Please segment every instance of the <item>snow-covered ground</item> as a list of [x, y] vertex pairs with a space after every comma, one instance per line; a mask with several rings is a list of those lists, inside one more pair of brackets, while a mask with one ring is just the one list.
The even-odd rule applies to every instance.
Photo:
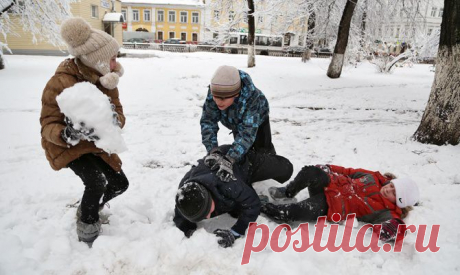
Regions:
[[[326, 274], [460, 274], [460, 268], [460, 216], [457, 211], [460, 198], [460, 146], [435, 146], [416, 143], [410, 139], [419, 124], [434, 76], [427, 65], [416, 65], [412, 68], [399, 68], [391, 75], [377, 74], [371, 64], [364, 63], [355, 68], [345, 68], [340, 79], [332, 80], [325, 76], [329, 59], [315, 59], [305, 64], [298, 58], [286, 58], [257, 56], [257, 68], [246, 69], [246, 56], [208, 53], [183, 54], [141, 51], [150, 54], [149, 58], [129, 57], [120, 59], [127, 73], [120, 79], [119, 90], [127, 120], [124, 137], [129, 150], [120, 155], [124, 163], [124, 170], [130, 181], [130, 187], [126, 193], [111, 202], [111, 208], [103, 211], [110, 215], [110, 224], [104, 225], [102, 234], [95, 242], [92, 249], [77, 240], [75, 229], [75, 208], [67, 207], [80, 199], [84, 184], [68, 169], [56, 172], [50, 168], [40, 144], [39, 119], [42, 89], [63, 58], [38, 56], [6, 56], [6, 70], [0, 71], [0, 234], [0, 274]], [[270, 101], [270, 115], [274, 144], [278, 153], [290, 159], [295, 166], [294, 175], [305, 165], [323, 163], [391, 172], [401, 177], [410, 176], [418, 182], [421, 190], [421, 204], [405, 219], [408, 224], [441, 224], [438, 242], [439, 252], [418, 253], [414, 248], [415, 234], [407, 235], [402, 253], [316, 252], [310, 249], [303, 253], [295, 253], [291, 247], [281, 254], [268, 249], [252, 255], [250, 265], [240, 266], [245, 239], [237, 240], [232, 248], [225, 249], [218, 246], [214, 235], [209, 233], [216, 227], [230, 227], [234, 221], [226, 215], [203, 223], [200, 228], [189, 240], [172, 223], [174, 199], [178, 183], [194, 162], [206, 153], [201, 143], [199, 120], [209, 81], [215, 69], [222, 64], [233, 65], [248, 72]], [[259, 193], [267, 194], [268, 187], [279, 185], [274, 180], [254, 184]], [[219, 143], [232, 142], [228, 129], [221, 127]], [[268, 224], [271, 230], [278, 225], [261, 215], [257, 221]], [[304, 199], [308, 194], [303, 192], [299, 196]]]

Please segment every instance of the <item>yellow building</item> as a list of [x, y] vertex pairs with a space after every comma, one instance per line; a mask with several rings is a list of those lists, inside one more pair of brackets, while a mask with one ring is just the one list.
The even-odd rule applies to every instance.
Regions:
[[[81, 17], [87, 21], [94, 28], [103, 30], [115, 37], [118, 42], [122, 44], [122, 23], [110, 23], [120, 19], [121, 15], [121, 1], [119, 0], [114, 1], [115, 7], [115, 13], [119, 13], [117, 18], [117, 14], [112, 13], [112, 0], [82, 0], [71, 4], [71, 14], [76, 17]], [[20, 26], [18, 18], [14, 15], [11, 15], [15, 27], [13, 31], [20, 36], [11, 35], [13, 34], [7, 36], [7, 41], [5, 42], [2, 35], [0, 38], [1, 41], [7, 44], [14, 54], [33, 54], [56, 55], [67, 55], [65, 44], [59, 46], [55, 46], [44, 41], [34, 44], [32, 41], [32, 34], [24, 31]]]
[[201, 40], [203, 28], [202, 25], [204, 21], [204, 5], [201, 0], [122, 0], [122, 13], [127, 20], [123, 25], [124, 37], [128, 37], [131, 32], [145, 31], [149, 32], [154, 40], [164, 40], [172, 38], [178, 38], [181, 40], [189, 42], [197, 42]]

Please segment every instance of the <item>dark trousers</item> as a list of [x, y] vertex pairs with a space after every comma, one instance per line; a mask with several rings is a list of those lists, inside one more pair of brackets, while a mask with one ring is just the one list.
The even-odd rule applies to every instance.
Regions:
[[291, 162], [287, 159], [281, 156], [268, 153], [263, 153], [259, 152], [254, 149], [252, 149], [247, 153], [247, 157], [249, 162], [249, 181], [251, 184], [255, 182], [271, 179], [275, 180], [280, 183], [283, 183], [289, 180], [292, 175], [293, 171], [293, 166]]
[[129, 183], [123, 171], [117, 172], [110, 167], [106, 162], [99, 157], [93, 154], [86, 154], [68, 164], [68, 166], [75, 174], [81, 178], [85, 186], [85, 189], [81, 201], [81, 221], [88, 223], [93, 223], [99, 220], [99, 206], [104, 204], [127, 190]]
[[295, 203], [279, 205], [268, 204], [262, 207], [262, 212], [275, 219], [281, 222], [302, 221], [310, 221], [315, 220], [320, 216], [327, 215], [328, 207], [326, 197], [324, 193], [324, 188], [328, 186], [330, 180], [328, 175], [320, 168], [313, 166], [305, 166], [302, 169], [292, 182], [287, 185], [286, 190], [287, 197], [293, 197], [298, 193], [305, 188], [308, 188], [310, 197], [305, 200]]
[[[253, 149], [258, 152], [265, 153], [276, 154], [276, 152], [272, 141], [271, 129], [269, 119], [268, 115], [266, 119], [259, 127], [256, 136], [256, 138], [252, 146]], [[238, 133], [234, 131], [233, 133], [234, 139]]]

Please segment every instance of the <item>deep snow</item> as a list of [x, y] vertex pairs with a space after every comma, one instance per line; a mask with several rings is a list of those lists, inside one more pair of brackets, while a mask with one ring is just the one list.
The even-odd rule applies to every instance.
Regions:
[[[110, 225], [103, 225], [103, 233], [95, 242], [92, 249], [77, 240], [75, 229], [75, 208], [67, 206], [76, 202], [82, 194], [84, 184], [68, 169], [56, 172], [49, 167], [40, 144], [40, 129], [39, 120], [42, 89], [63, 58], [36, 56], [6, 56], [6, 70], [0, 71], [0, 123], [2, 127], [0, 141], [0, 274], [306, 274], [459, 274], [460, 224], [457, 208], [460, 199], [459, 146], [435, 146], [416, 143], [410, 138], [420, 122], [434, 76], [427, 65], [416, 65], [412, 68], [397, 68], [392, 75], [378, 74], [370, 63], [362, 63], [356, 68], [345, 68], [340, 79], [332, 80], [326, 76], [329, 59], [315, 59], [305, 64], [298, 58], [256, 56], [256, 68], [246, 69], [247, 56], [206, 53], [185, 54], [130, 50], [131, 57], [119, 59], [126, 71], [119, 84], [120, 96], [127, 119], [123, 134], [129, 150], [121, 154], [124, 171], [130, 181], [130, 187], [126, 193], [112, 201], [106, 213], [110, 215]], [[252, 254], [250, 265], [240, 266], [244, 240], [237, 240], [233, 248], [225, 249], [218, 246], [216, 237], [210, 233], [213, 229], [230, 227], [233, 223], [231, 218], [224, 216], [205, 222], [192, 238], [186, 239], [172, 223], [174, 199], [179, 181], [194, 162], [206, 153], [201, 141], [199, 120], [209, 81], [215, 69], [224, 64], [236, 66], [250, 74], [256, 86], [264, 92], [270, 102], [273, 142], [278, 153], [290, 159], [294, 166], [294, 175], [305, 165], [323, 163], [393, 172], [400, 177], [410, 176], [418, 182], [421, 190], [421, 203], [405, 221], [410, 224], [442, 225], [438, 241], [439, 253], [419, 253], [414, 250], [415, 234], [407, 235], [402, 253], [316, 252], [310, 249], [303, 253], [295, 253], [290, 247], [284, 253], [276, 253], [267, 248], [262, 252]], [[274, 180], [254, 184], [257, 191], [266, 195], [268, 187], [279, 185]], [[232, 140], [228, 130], [222, 127], [218, 137], [221, 144]], [[272, 231], [278, 225], [261, 215], [257, 221], [268, 224]], [[135, 53], [150, 54], [151, 58], [135, 58]], [[303, 191], [298, 197], [304, 198], [308, 195]]]

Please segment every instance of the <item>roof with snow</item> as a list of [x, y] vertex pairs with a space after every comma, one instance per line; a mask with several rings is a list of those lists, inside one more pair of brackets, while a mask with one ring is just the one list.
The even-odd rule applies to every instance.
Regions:
[[203, 6], [204, 4], [202, 0], [121, 0], [122, 4], [146, 4], [167, 5], [180, 5], [199, 6]]

